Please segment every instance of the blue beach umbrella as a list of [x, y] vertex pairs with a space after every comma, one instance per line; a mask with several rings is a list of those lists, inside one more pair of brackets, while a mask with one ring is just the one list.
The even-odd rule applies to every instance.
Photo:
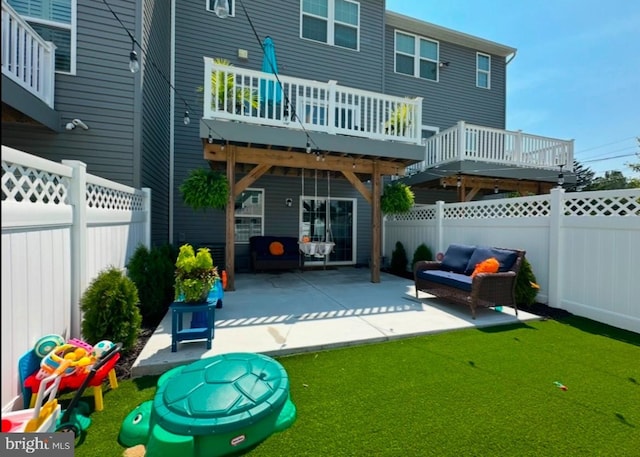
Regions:
[[[277, 62], [273, 40], [267, 36], [263, 42], [264, 52], [261, 72], [277, 74], [278, 72]], [[261, 93], [264, 101], [280, 103], [282, 99], [282, 90], [277, 82], [271, 81], [266, 81], [262, 80], [260, 84]]]

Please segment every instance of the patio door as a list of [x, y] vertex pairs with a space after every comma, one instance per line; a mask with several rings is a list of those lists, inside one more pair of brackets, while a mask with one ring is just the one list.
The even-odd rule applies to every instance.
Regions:
[[308, 237], [310, 241], [331, 241], [335, 243], [334, 250], [325, 258], [324, 256], [306, 255], [305, 260], [305, 265], [350, 265], [356, 262], [355, 236], [356, 220], [356, 199], [349, 199], [303, 196], [301, 200], [300, 215], [300, 234], [299, 238]]

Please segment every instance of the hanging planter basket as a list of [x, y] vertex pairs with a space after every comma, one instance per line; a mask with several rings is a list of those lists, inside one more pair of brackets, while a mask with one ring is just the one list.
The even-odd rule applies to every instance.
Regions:
[[185, 179], [179, 189], [182, 195], [184, 203], [195, 210], [204, 210], [208, 208], [215, 209], [224, 209], [227, 203], [229, 195], [229, 185], [226, 176], [216, 171], [201, 168], [192, 170], [188, 178]]
[[386, 186], [381, 197], [381, 209], [384, 214], [404, 214], [410, 211], [414, 204], [414, 194], [410, 187], [402, 183], [396, 181]]

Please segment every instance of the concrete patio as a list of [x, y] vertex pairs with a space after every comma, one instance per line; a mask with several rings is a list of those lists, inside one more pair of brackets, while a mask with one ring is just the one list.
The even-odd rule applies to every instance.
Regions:
[[[207, 350], [205, 340], [178, 343], [177, 352], [171, 352], [171, 314], [167, 313], [132, 367], [132, 376], [158, 375], [175, 366], [218, 354], [230, 352], [256, 352], [274, 356], [389, 340], [458, 329], [488, 327], [542, 318], [520, 310], [517, 317], [512, 308], [504, 308], [501, 313], [493, 309], [478, 309], [477, 320], [472, 320], [469, 307], [447, 302], [423, 293], [416, 299], [412, 281], [382, 272], [380, 283], [370, 283], [370, 270], [363, 268], [343, 267], [338, 269], [256, 274], [238, 274], [235, 279], [236, 291], [225, 292], [223, 308], [216, 310], [214, 339], [211, 350]], [[183, 321], [186, 328], [189, 324], [189, 315]]]

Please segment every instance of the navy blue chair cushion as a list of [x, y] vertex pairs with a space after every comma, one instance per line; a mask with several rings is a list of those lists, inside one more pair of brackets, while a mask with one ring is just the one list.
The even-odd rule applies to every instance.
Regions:
[[418, 278], [440, 284], [453, 287], [465, 291], [471, 292], [473, 279], [469, 276], [460, 273], [456, 273], [439, 270], [424, 270], [416, 272]]
[[[256, 252], [257, 257], [262, 259], [266, 258], [283, 259], [297, 259], [299, 255], [299, 249], [296, 237], [272, 236], [254, 236], [250, 238], [250, 249], [252, 252]], [[284, 250], [284, 254], [277, 256], [272, 255], [269, 250], [269, 246], [275, 241], [282, 243]]]
[[448, 248], [441, 263], [441, 269], [447, 271], [458, 273], [464, 273], [471, 257], [476, 248], [475, 246], [455, 244], [451, 244]]
[[500, 263], [499, 272], [503, 272], [510, 271], [514, 264], [518, 256], [517, 252], [504, 249], [482, 246], [478, 246], [469, 260], [464, 273], [470, 275], [474, 270], [477, 264], [489, 258], [493, 257]]

